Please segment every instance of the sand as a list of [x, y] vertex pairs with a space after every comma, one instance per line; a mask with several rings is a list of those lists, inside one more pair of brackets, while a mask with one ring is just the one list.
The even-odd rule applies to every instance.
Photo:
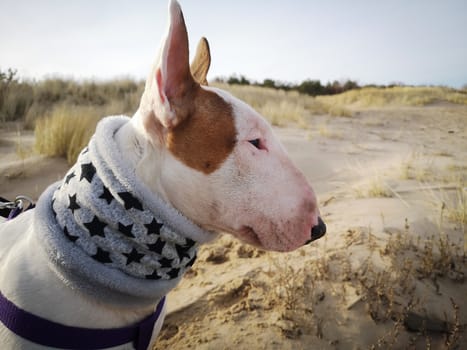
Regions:
[[[466, 348], [467, 298], [465, 245], [467, 158], [467, 107], [446, 104], [429, 106], [355, 110], [352, 117], [309, 116], [309, 129], [291, 127], [274, 129], [298, 167], [302, 169], [319, 197], [322, 216], [328, 227], [328, 234], [319, 241], [288, 254], [266, 252], [249, 247], [226, 235], [201, 249], [197, 262], [181, 283], [168, 297], [168, 316], [155, 349], [334, 349], [401, 348]], [[19, 157], [17, 153], [17, 132], [10, 127], [0, 130], [0, 196], [13, 198], [16, 194], [25, 194], [36, 198], [47, 185], [64, 174], [68, 166], [64, 160], [32, 156]], [[33, 135], [23, 131], [23, 141], [26, 146], [32, 146]]]

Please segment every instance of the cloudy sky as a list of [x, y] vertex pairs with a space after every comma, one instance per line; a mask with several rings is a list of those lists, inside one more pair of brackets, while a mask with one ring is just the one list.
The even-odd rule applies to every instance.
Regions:
[[[467, 0], [340, 0], [237, 0], [233, 1], [207, 0], [180, 0], [186, 19], [192, 53], [200, 36], [206, 36], [210, 42], [213, 59], [209, 78], [241, 74], [258, 81], [268, 78], [290, 82], [299, 82], [305, 79], [319, 79], [323, 82], [345, 79], [357, 80], [361, 84], [402, 82], [408, 84], [439, 84], [457, 87], [467, 84]], [[116, 77], [144, 78], [156, 54], [167, 23], [167, 0], [161, 0], [88, 0], [72, 1], [50, 0], [0, 0], [0, 69], [17, 68], [21, 76], [39, 78], [56, 75], [81, 79], [106, 79]]]

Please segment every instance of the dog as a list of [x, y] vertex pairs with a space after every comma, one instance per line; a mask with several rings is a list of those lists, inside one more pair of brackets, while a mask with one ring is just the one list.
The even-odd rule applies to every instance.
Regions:
[[0, 349], [43, 349], [47, 348], [80, 349], [146, 349], [154, 345], [164, 318], [166, 294], [177, 285], [183, 274], [195, 262], [197, 246], [215, 239], [219, 231], [229, 233], [243, 241], [263, 249], [286, 252], [294, 250], [325, 234], [326, 228], [320, 217], [315, 194], [303, 175], [293, 164], [265, 119], [249, 106], [222, 90], [208, 86], [206, 78], [210, 63], [209, 44], [202, 38], [193, 61], [189, 65], [188, 36], [181, 8], [176, 0], [169, 1], [169, 26], [158, 56], [147, 79], [138, 110], [132, 118], [121, 116], [103, 118], [94, 135], [64, 179], [50, 186], [40, 197], [36, 207], [5, 223], [0, 224]]

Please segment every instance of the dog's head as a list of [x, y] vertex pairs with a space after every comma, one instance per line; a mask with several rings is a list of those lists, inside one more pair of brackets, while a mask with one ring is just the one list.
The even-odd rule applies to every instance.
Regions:
[[264, 118], [249, 106], [222, 90], [207, 86], [206, 77], [210, 62], [209, 48], [206, 40], [202, 39], [190, 69], [187, 31], [179, 4], [173, 0], [169, 4], [169, 27], [158, 57], [148, 78], [139, 109], [134, 119], [147, 137], [150, 150], [146, 152], [137, 168], [137, 173], [148, 185], [189, 218], [205, 229], [228, 232], [246, 242], [269, 250], [288, 251], [295, 249], [325, 234], [325, 225], [318, 217], [319, 213], [314, 192], [298, 169], [294, 166]]

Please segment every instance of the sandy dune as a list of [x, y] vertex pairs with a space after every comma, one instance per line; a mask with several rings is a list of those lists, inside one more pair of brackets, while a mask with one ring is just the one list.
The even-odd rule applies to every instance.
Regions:
[[[276, 131], [296, 163], [306, 175], [319, 197], [322, 215], [328, 226], [328, 234], [321, 240], [290, 254], [263, 252], [242, 244], [226, 235], [200, 251], [198, 261], [179, 286], [169, 296], [169, 312], [156, 349], [306, 349], [427, 348], [466, 348], [467, 298], [465, 245], [467, 158], [467, 108], [453, 105], [434, 105], [426, 107], [371, 109], [355, 111], [352, 118], [321, 116], [310, 117], [310, 129], [280, 128]], [[25, 160], [15, 159], [14, 133], [3, 130], [1, 136], [0, 196], [12, 197], [16, 194], [27, 194], [35, 198], [45, 187], [66, 171], [67, 166], [62, 160], [33, 157]]]

